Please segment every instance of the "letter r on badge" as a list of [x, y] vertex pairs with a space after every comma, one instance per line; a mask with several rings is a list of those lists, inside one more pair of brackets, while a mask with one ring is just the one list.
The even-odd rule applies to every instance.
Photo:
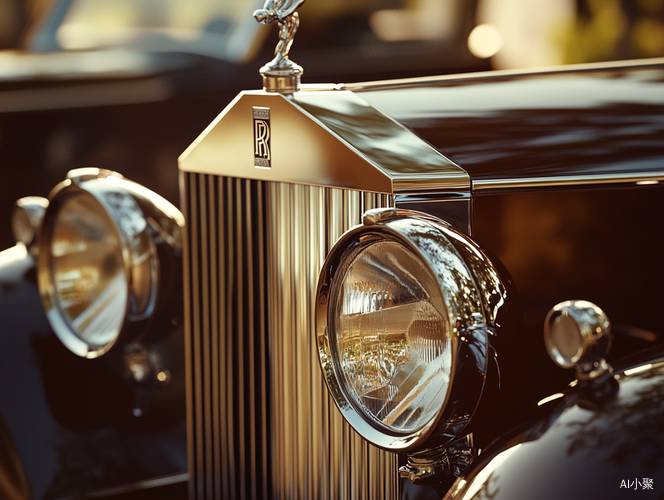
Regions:
[[255, 129], [255, 157], [270, 160], [269, 140], [270, 136], [268, 121], [255, 119], [254, 121]]

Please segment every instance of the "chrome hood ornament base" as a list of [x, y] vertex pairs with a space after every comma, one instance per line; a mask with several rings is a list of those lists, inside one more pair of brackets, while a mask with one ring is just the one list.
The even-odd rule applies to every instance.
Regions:
[[299, 16], [296, 11], [306, 0], [266, 0], [263, 9], [256, 10], [253, 15], [260, 24], [267, 24], [273, 21], [277, 21], [279, 28], [279, 41], [275, 49], [275, 58], [260, 69], [260, 73], [263, 77], [264, 90], [270, 92], [293, 93], [299, 89], [300, 79], [303, 72], [303, 68], [288, 58], [288, 53], [292, 45], [295, 33], [299, 25]]

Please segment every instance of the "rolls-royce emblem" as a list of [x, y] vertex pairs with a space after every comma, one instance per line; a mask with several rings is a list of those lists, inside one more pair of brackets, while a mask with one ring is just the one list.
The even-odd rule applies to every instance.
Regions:
[[270, 109], [262, 107], [253, 107], [254, 137], [254, 164], [256, 168], [271, 168], [271, 152], [270, 137], [271, 133], [270, 126]]
[[279, 27], [279, 41], [275, 49], [275, 58], [260, 69], [260, 74], [263, 76], [265, 91], [292, 92], [298, 90], [300, 78], [303, 72], [302, 67], [290, 60], [288, 56], [296, 31], [299, 25], [299, 16], [296, 11], [306, 0], [266, 0], [263, 9], [256, 10], [253, 15], [260, 24], [267, 24], [275, 20]]

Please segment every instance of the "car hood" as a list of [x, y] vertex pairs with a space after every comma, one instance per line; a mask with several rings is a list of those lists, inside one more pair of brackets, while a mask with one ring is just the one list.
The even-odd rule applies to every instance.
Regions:
[[555, 184], [617, 183], [661, 178], [664, 170], [664, 59], [635, 62], [576, 66], [529, 72], [496, 72], [374, 84], [370, 83], [346, 86], [368, 102], [412, 130], [469, 173], [475, 190], [526, 187]]

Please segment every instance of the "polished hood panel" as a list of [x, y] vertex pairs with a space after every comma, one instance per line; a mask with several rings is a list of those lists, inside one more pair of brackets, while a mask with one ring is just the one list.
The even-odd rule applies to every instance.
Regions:
[[470, 173], [474, 189], [511, 188], [529, 186], [627, 182], [664, 179], [664, 61], [657, 60], [628, 67], [587, 66], [532, 73], [501, 72], [387, 84], [348, 86], [368, 102], [408, 127]]

